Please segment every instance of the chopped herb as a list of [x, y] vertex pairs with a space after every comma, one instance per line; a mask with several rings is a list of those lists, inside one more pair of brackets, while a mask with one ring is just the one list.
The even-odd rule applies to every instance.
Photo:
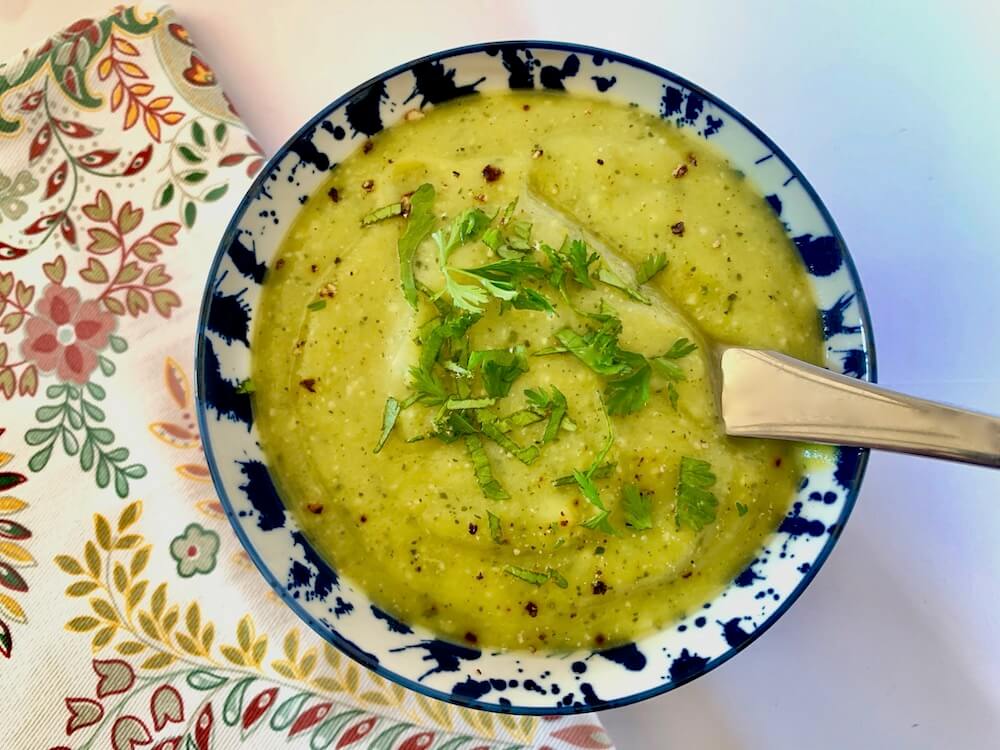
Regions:
[[495, 442], [502, 448], [516, 457], [526, 465], [530, 465], [538, 456], [540, 451], [537, 446], [533, 445], [522, 447], [504, 433], [490, 417], [489, 413], [480, 412], [480, 427], [482, 434]]
[[[479, 237], [488, 227], [491, 221], [490, 217], [479, 209], [469, 209], [458, 216], [447, 230], [439, 229], [431, 235], [438, 247], [438, 262], [446, 283], [446, 288], [455, 306], [478, 314], [489, 299], [487, 292], [479, 286], [459, 283], [452, 274], [457, 270], [449, 265], [448, 261], [452, 253], [460, 246]], [[511, 293], [509, 299], [517, 294]]]
[[682, 381], [687, 379], [683, 370], [674, 360], [682, 358], [696, 350], [697, 346], [686, 338], [678, 338], [672, 345], [669, 350], [662, 355], [649, 359], [658, 374], [671, 381]]
[[496, 398], [464, 399], [456, 399], [450, 398], [445, 402], [445, 407], [449, 410], [480, 409], [491, 406], [496, 402]]
[[545, 410], [549, 413], [548, 422], [542, 440], [543, 444], [551, 442], [556, 438], [566, 418], [568, 406], [565, 396], [557, 387], [553, 385], [551, 395], [546, 393], [544, 388], [525, 390], [525, 395], [536, 408]]
[[636, 272], [636, 279], [639, 284], [644, 284], [665, 268], [668, 264], [668, 260], [665, 253], [650, 254], [643, 260]]
[[691, 342], [687, 338], [683, 337], [674, 341], [670, 349], [660, 356], [671, 359], [677, 359], [688, 355], [697, 349], [697, 345]]
[[374, 449], [374, 453], [379, 453], [387, 440], [394, 426], [401, 409], [400, 403], [394, 397], [389, 396], [386, 401], [383, 414], [382, 427], [380, 437]]
[[582, 335], [568, 328], [560, 329], [555, 335], [556, 339], [571, 353], [592, 370], [602, 375], [617, 375], [625, 369], [625, 364], [617, 358], [618, 346], [618, 335], [621, 330], [621, 323], [616, 320], [607, 323], [598, 330], [592, 330]]
[[431, 405], [439, 405], [448, 401], [449, 395], [444, 385], [432, 369], [421, 367], [410, 367], [409, 373], [411, 379], [410, 386], [415, 391], [416, 400]]
[[503, 239], [501, 231], [498, 227], [491, 227], [482, 235], [482, 242], [492, 250], [496, 251], [503, 243]]
[[429, 330], [420, 337], [423, 345], [420, 356], [420, 366], [429, 370], [437, 360], [444, 344], [452, 344], [463, 339], [468, 330], [479, 320], [479, 316], [467, 313], [456, 313], [450, 310], [441, 318], [435, 318], [428, 324]]
[[464, 367], [453, 361], [448, 361], [443, 364], [445, 369], [455, 374], [457, 377], [468, 378], [472, 377], [472, 372]]
[[527, 287], [520, 288], [516, 297], [512, 300], [511, 304], [517, 309], [541, 311], [551, 313], [555, 312], [553, 305], [544, 295], [537, 291]]
[[452, 272], [474, 277], [488, 294], [505, 302], [512, 302], [517, 306], [553, 311], [552, 305], [541, 293], [526, 286], [528, 279], [545, 277], [546, 270], [535, 261], [524, 257], [507, 258], [476, 268], [448, 269]]
[[236, 390], [236, 394], [251, 394], [256, 391], [256, 387], [251, 378], [246, 378], [237, 385]]
[[608, 266], [602, 265], [597, 274], [597, 279], [607, 285], [620, 290], [627, 294], [630, 298], [647, 305], [652, 305], [651, 301], [636, 288], [630, 285]]
[[501, 522], [500, 518], [490, 511], [487, 511], [490, 535], [493, 542], [497, 544], [503, 544], [503, 536]]
[[583, 522], [581, 525], [589, 529], [601, 531], [610, 535], [617, 535], [617, 530], [608, 522], [609, 511], [604, 510]]
[[626, 524], [637, 530], [646, 530], [652, 528], [651, 502], [649, 496], [642, 493], [635, 484], [625, 484], [622, 489], [622, 504]]
[[588, 475], [578, 470], [573, 470], [573, 476], [581, 491], [584, 496], [589, 502], [600, 510], [607, 511], [607, 509], [600, 497], [599, 492], [596, 486]]
[[677, 405], [679, 397], [679, 394], [673, 382], [669, 382], [667, 386], [668, 399], [671, 406], [676, 412], [677, 409]]
[[376, 209], [365, 215], [361, 221], [362, 226], [369, 226], [390, 218], [403, 215], [404, 213], [402, 202], [396, 202]]
[[[602, 479], [606, 478], [612, 474], [616, 464], [612, 462], [602, 464], [594, 469], [590, 475], [591, 479]], [[574, 484], [576, 480], [573, 474], [570, 474], [559, 477], [551, 482], [553, 486], [564, 486]]]
[[320, 299], [312, 302], [307, 305], [307, 309], [311, 311], [317, 311], [321, 310], [325, 308], [327, 303], [324, 299]]
[[503, 569], [505, 573], [514, 577], [535, 585], [540, 586], [548, 581], [550, 577], [548, 572], [542, 573], [519, 567], [510, 565], [506, 565]]
[[468, 368], [473, 371], [478, 367], [481, 372], [484, 388], [487, 394], [492, 397], [503, 397], [508, 395], [515, 380], [522, 374], [528, 371], [527, 359], [522, 348], [518, 347], [513, 350], [494, 350], [474, 351], [469, 355]]
[[705, 461], [688, 457], [682, 457], [678, 482], [676, 490], [677, 505], [676, 510], [676, 519], [678, 526], [686, 525], [700, 532], [705, 526], [715, 521], [718, 501], [710, 489], [716, 482], [716, 477], [712, 471], [710, 463]]
[[509, 499], [509, 495], [493, 476], [488, 457], [478, 435], [471, 434], [465, 436], [465, 445], [473, 464], [477, 481], [483, 493], [487, 498], [495, 500], [504, 500]]
[[642, 364], [626, 375], [610, 380], [605, 394], [607, 401], [608, 414], [625, 415], [633, 413], [639, 410], [648, 402], [650, 395], [650, 386], [651, 368], [642, 358]]
[[551, 581], [560, 588], [565, 589], [568, 587], [568, 582], [556, 569], [549, 567], [551, 568], [547, 568], [547, 573]]
[[598, 254], [590, 252], [586, 243], [579, 239], [570, 241], [566, 238], [560, 251], [568, 261], [576, 281], [585, 287], [593, 289], [594, 285], [590, 277], [590, 266], [601, 258]]
[[737, 501], [735, 505], [739, 515], [741, 517], [747, 514], [749, 509], [746, 505], [742, 503]]
[[416, 283], [413, 264], [417, 249], [433, 228], [435, 219], [432, 209], [435, 193], [434, 187], [428, 183], [423, 183], [410, 197], [410, 210], [406, 227], [397, 244], [400, 267], [400, 277], [404, 298], [416, 310], [417, 302]]

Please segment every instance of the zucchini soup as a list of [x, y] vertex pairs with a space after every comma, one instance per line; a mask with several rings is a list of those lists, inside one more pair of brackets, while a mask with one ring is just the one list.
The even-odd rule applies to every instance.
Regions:
[[707, 142], [634, 107], [554, 92], [475, 94], [408, 117], [372, 139], [332, 170], [329, 182], [305, 203], [268, 272], [253, 341], [252, 401], [263, 449], [286, 504], [316, 549], [392, 618], [429, 628], [448, 640], [494, 648], [548, 650], [611, 646], [635, 639], [700, 608], [743, 568], [785, 515], [807, 461], [801, 445], [724, 436], [712, 385], [715, 342], [771, 349], [820, 363], [820, 325], [805, 268], [767, 202]]

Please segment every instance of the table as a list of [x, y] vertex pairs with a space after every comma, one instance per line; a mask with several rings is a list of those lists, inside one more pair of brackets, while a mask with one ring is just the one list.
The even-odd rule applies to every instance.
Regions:
[[[552, 38], [594, 44], [647, 58], [695, 81], [733, 104], [771, 135], [802, 168], [835, 216], [859, 267], [871, 306], [882, 383], [922, 395], [1000, 413], [1000, 338], [996, 334], [1000, 277], [997, 125], [1000, 114], [1000, 64], [994, 43], [1000, 24], [999, 7], [983, 0], [921, 6], [853, 0], [804, 4], [786, 0], [765, 4], [549, 1], [324, 2], [313, 0], [250, 5], [236, 0], [174, 0], [177, 9], [266, 150], [272, 151], [305, 119], [352, 85], [400, 61], [443, 47], [496, 38]], [[996, 588], [1000, 570], [1000, 473], [915, 458], [875, 455], [857, 508], [833, 556], [798, 604], [745, 653], [702, 679], [667, 696], [601, 715], [618, 747], [756, 748], [995, 747], [1000, 735], [1000, 600]], [[0, 49], [7, 55], [86, 13], [101, 14], [109, 4], [100, 0], [5, 0], [0, 6]]]

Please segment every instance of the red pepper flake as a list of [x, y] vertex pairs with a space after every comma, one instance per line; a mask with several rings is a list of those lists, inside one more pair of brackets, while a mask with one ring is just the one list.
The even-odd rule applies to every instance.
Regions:
[[275, 265], [275, 270], [281, 269], [284, 265], [286, 260], [282, 259], [278, 259]]
[[478, 642], [478, 638], [475, 633], [471, 632], [471, 631], [464, 634], [464, 640], [471, 644], [475, 644]]
[[687, 165], [683, 163], [678, 164], [672, 172], [672, 176], [675, 178], [681, 178], [687, 173], [688, 169]]
[[529, 111], [531, 108], [530, 104], [523, 104], [522, 108], [524, 112], [525, 111]]
[[603, 645], [606, 641], [606, 637], [602, 634], [597, 634], [594, 639], [595, 643], [599, 646]]
[[592, 585], [592, 593], [595, 595], [604, 595], [607, 591], [608, 588], [606, 584], [603, 580], [599, 580]]
[[473, 195], [474, 200], [481, 203], [485, 203], [486, 201], [486, 195], [483, 193], [480, 193]]
[[374, 184], [375, 186], [374, 180], [369, 178], [364, 181], [361, 185], [362, 189], [366, 192], [371, 192], [374, 188]]
[[538, 613], [538, 608], [536, 604], [529, 601], [525, 606], [525, 610], [530, 617], [536, 617]]
[[322, 504], [313, 502], [307, 504], [306, 508], [310, 513], [318, 515], [323, 513], [324, 507]]
[[363, 146], [363, 153], [366, 154], [370, 153], [374, 147], [374, 143], [370, 140], [366, 140]]
[[478, 531], [478, 525], [474, 523], [470, 522], [468, 525], [468, 530], [470, 535], [475, 535]]
[[780, 457], [776, 457], [774, 463], [775, 467], [778, 468], [782, 465], [782, 458]]
[[359, 519], [362, 524], [366, 523], [367, 521], [368, 520], [366, 515], [362, 514]]
[[683, 221], [679, 221], [671, 225], [671, 230], [672, 234], [679, 236], [683, 236], [685, 229], [685, 225]]
[[503, 174], [503, 170], [498, 167], [488, 164], [482, 170], [483, 176], [487, 182], [491, 183], [497, 181]]
[[561, 527], [565, 527], [568, 526], [569, 522], [567, 519], [561, 519], [559, 523]]
[[299, 384], [311, 393], [315, 393], [315, 387], [316, 379], [314, 378], [301, 379]]
[[338, 203], [340, 199], [340, 195], [338, 189], [335, 187], [331, 187], [327, 194], [334, 203]]

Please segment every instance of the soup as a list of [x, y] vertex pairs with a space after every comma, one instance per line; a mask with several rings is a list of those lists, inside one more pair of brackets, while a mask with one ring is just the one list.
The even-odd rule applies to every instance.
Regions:
[[774, 349], [817, 363], [822, 352], [816, 307], [802, 263], [766, 201], [706, 141], [632, 107], [549, 91], [472, 96], [405, 117], [337, 166], [328, 184], [305, 202], [268, 272], [253, 344], [254, 411], [265, 454], [287, 504], [315, 548], [392, 619], [426, 626], [448, 640], [495, 648], [561, 650], [626, 643], [698, 609], [736, 575], [784, 517], [803, 471], [804, 451], [794, 444], [725, 437], [721, 426], [710, 367], [715, 342]]

